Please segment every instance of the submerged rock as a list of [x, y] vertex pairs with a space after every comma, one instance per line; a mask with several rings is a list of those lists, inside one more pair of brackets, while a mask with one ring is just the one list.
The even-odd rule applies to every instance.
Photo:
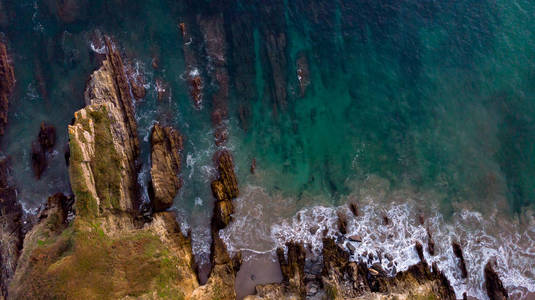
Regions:
[[53, 149], [55, 145], [56, 139], [56, 129], [51, 125], [42, 122], [40, 126], [40, 130], [37, 137], [37, 140], [32, 143], [31, 156], [32, 168], [37, 179], [40, 179], [41, 175], [45, 170], [48, 164], [47, 160], [49, 154]]
[[40, 130], [38, 136], [38, 141], [42, 149], [46, 152], [50, 152], [52, 151], [56, 141], [56, 131], [55, 127], [51, 125], [44, 122], [42, 122], [40, 126]]
[[9, 97], [13, 90], [15, 82], [15, 78], [14, 71], [8, 56], [6, 47], [4, 43], [0, 42], [0, 136], [3, 135], [8, 121], [8, 117]]
[[182, 137], [178, 131], [170, 127], [164, 127], [157, 123], [153, 127], [151, 134], [151, 143], [152, 147], [151, 154], [151, 173], [150, 191], [151, 201], [154, 211], [162, 211], [168, 209], [173, 203], [174, 199], [182, 185], [182, 181], [179, 177], [181, 165], [181, 160], [180, 153], [182, 149]]
[[306, 93], [307, 88], [310, 83], [310, 76], [309, 69], [308, 60], [307, 56], [303, 53], [299, 53], [296, 63], [296, 72], [299, 85], [300, 89], [300, 97], [304, 97]]

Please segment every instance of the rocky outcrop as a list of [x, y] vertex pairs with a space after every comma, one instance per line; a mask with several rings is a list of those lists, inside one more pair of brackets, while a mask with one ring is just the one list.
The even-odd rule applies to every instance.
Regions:
[[458, 262], [461, 273], [462, 278], [467, 278], [468, 274], [468, 272], [466, 266], [466, 265], [463, 254], [462, 249], [459, 243], [455, 242], [452, 243], [452, 248], [455, 255], [458, 258], [459, 262]]
[[[136, 199], [135, 188], [137, 175], [135, 165], [138, 144], [130, 98], [123, 98], [128, 94], [120, 89], [127, 87], [120, 69], [120, 59], [108, 39], [108, 54], [103, 66], [92, 75], [85, 94], [88, 105], [76, 113], [74, 123], [68, 128], [70, 141], [69, 171], [74, 199], [74, 218], [68, 218], [70, 205], [69, 198], [59, 195], [49, 198], [47, 209], [41, 214], [39, 222], [25, 237], [23, 250], [8, 290], [12, 299], [133, 299], [235, 299], [234, 285], [236, 273], [240, 265], [240, 256], [230, 257], [221, 239], [217, 236], [213, 242], [213, 269], [206, 285], [200, 286], [196, 275], [190, 238], [182, 233], [175, 216], [172, 212], [157, 212], [147, 219], [139, 218], [135, 205]], [[177, 172], [180, 162], [178, 151], [181, 141], [177, 133], [165, 128], [154, 132], [155, 148], [162, 147], [159, 151], [164, 163], [169, 163], [168, 169], [161, 172]], [[221, 192], [226, 202], [237, 196], [237, 186], [231, 159], [227, 153], [219, 156]], [[227, 220], [230, 216], [224, 215], [220, 220]]]
[[[332, 238], [324, 238], [322, 251], [323, 263], [322, 271], [319, 279], [308, 279], [309, 280], [321, 281], [316, 284], [307, 284], [307, 278], [315, 278], [314, 274], [310, 274], [304, 271], [305, 261], [305, 252], [303, 246], [298, 244], [287, 245], [288, 249], [288, 259], [285, 259], [283, 253], [279, 250], [279, 260], [284, 279], [282, 283], [258, 286], [256, 295], [247, 297], [248, 300], [261, 299], [305, 299], [314, 296], [320, 299], [449, 299], [455, 299], [455, 294], [444, 274], [443, 275], [434, 264], [431, 269], [425, 261], [419, 263], [402, 272], [397, 273], [394, 277], [389, 275], [378, 265], [369, 266], [362, 262], [352, 262], [348, 252]], [[416, 249], [419, 255], [423, 251], [421, 244]], [[323, 288], [319, 291], [315, 288], [319, 286]]]
[[495, 261], [488, 261], [484, 269], [485, 287], [488, 295], [491, 300], [503, 300], [508, 299], [508, 293], [498, 275], [494, 269]]
[[70, 166], [69, 170], [71, 183], [76, 199], [76, 210], [79, 215], [97, 215], [113, 210], [119, 210], [127, 212], [134, 212], [139, 204], [137, 176], [138, 167], [136, 162], [139, 152], [139, 142], [137, 134], [137, 129], [130, 90], [119, 53], [114, 47], [109, 38], [105, 37], [108, 54], [101, 68], [93, 73], [90, 79], [85, 92], [85, 100], [88, 105], [83, 109], [75, 113], [75, 120], [73, 125], [69, 126], [70, 152]]
[[152, 147], [151, 156], [151, 179], [149, 193], [154, 211], [162, 211], [168, 209], [173, 203], [174, 199], [183, 183], [179, 177], [181, 165], [181, 160], [180, 153], [182, 149], [182, 137], [178, 131], [170, 127], [164, 127], [157, 123], [153, 127], [151, 134], [151, 143]]
[[217, 231], [226, 227], [231, 222], [231, 215], [233, 212], [233, 207], [232, 200], [238, 196], [239, 192], [236, 176], [234, 172], [234, 167], [231, 155], [228, 151], [222, 150], [216, 154], [216, 163], [219, 174], [218, 179], [214, 180], [211, 184], [212, 191], [216, 201], [214, 209], [213, 224], [214, 227]]
[[32, 163], [32, 168], [37, 179], [40, 179], [41, 175], [45, 170], [48, 164], [47, 160], [47, 156], [51, 153], [55, 145], [56, 139], [56, 129], [51, 125], [41, 122], [40, 129], [38, 135], [37, 140], [32, 143], [31, 159]]
[[8, 115], [9, 97], [13, 90], [14, 85], [15, 81], [14, 71], [7, 54], [7, 50], [5, 44], [0, 41], [0, 136], [3, 135], [8, 121]]
[[9, 171], [8, 160], [3, 158], [0, 162], [0, 265], [1, 269], [0, 278], [0, 299], [7, 297], [7, 290], [8, 284], [14, 274], [20, 252], [22, 246], [23, 234], [21, 222], [22, 214], [22, 209], [16, 198], [16, 190], [8, 183]]

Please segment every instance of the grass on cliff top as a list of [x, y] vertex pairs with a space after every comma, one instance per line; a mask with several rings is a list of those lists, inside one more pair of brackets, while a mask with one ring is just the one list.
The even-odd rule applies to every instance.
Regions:
[[115, 299], [127, 296], [137, 297], [150, 292], [155, 291], [158, 298], [167, 299], [183, 299], [184, 296], [177, 286], [182, 278], [176, 266], [180, 263], [177, 257], [171, 255], [159, 238], [150, 232], [142, 231], [111, 239], [105, 234], [98, 224], [77, 220], [59, 235], [39, 242], [37, 247], [33, 250], [30, 256], [30, 265], [28, 272], [21, 283], [24, 288], [24, 295], [17, 295], [23, 298], [32, 299], [36, 298], [57, 299]]
[[[74, 137], [73, 133], [70, 134], [70, 176], [72, 188], [75, 195], [77, 214], [81, 216], [96, 216], [100, 210], [111, 208], [116, 209], [120, 208], [120, 200], [121, 171], [122, 169], [120, 157], [115, 149], [111, 129], [110, 119], [106, 105], [95, 105], [85, 109], [89, 117], [83, 118], [80, 114], [76, 114], [76, 124], [80, 124], [85, 131], [91, 132], [89, 119], [92, 119], [94, 128], [95, 156], [89, 163], [93, 173], [97, 193], [100, 200], [100, 207], [92, 196], [87, 187], [84, 178], [88, 174], [84, 174], [81, 164], [85, 163], [82, 156], [82, 146]], [[78, 133], [81, 143], [86, 142], [81, 129]]]

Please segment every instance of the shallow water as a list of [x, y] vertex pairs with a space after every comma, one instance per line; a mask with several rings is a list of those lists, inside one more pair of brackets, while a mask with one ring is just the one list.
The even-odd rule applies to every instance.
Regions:
[[[2, 153], [11, 157], [19, 200], [28, 211], [36, 211], [50, 193], [69, 192], [67, 169], [62, 155], [67, 144], [66, 127], [76, 110], [83, 107], [83, 90], [89, 74], [100, 65], [95, 42], [96, 31], [113, 36], [131, 66], [143, 74], [148, 96], [135, 104], [142, 146], [140, 183], [146, 188], [149, 164], [149, 131], [155, 120], [177, 127], [185, 137], [183, 173], [184, 186], [174, 203], [184, 227], [191, 228], [198, 260], [206, 259], [209, 249], [209, 224], [213, 199], [208, 186], [214, 175], [212, 156], [216, 150], [210, 113], [213, 107], [211, 95], [218, 89], [210, 81], [214, 63], [206, 54], [201, 30], [192, 24], [192, 47], [201, 57], [195, 67], [185, 61], [179, 23], [222, 18], [225, 30], [227, 67], [230, 77], [229, 119], [229, 148], [233, 153], [241, 191], [233, 224], [222, 233], [232, 250], [247, 249], [262, 253], [271, 251], [289, 239], [304, 239], [317, 251], [322, 230], [310, 228], [316, 222], [332, 231], [336, 209], [346, 211], [345, 202], [358, 201], [363, 215], [350, 223], [351, 231], [367, 237], [357, 251], [395, 251], [397, 271], [417, 261], [412, 249], [415, 240], [426, 242], [425, 226], [432, 229], [440, 254], [427, 260], [438, 262], [455, 286], [458, 297], [464, 292], [483, 299], [482, 270], [488, 258], [496, 257], [505, 286], [516, 296], [535, 289], [535, 222], [532, 215], [535, 202], [535, 96], [533, 89], [535, 62], [535, 4], [529, 1], [354, 1], [196, 1], [62, 1], [75, 4], [61, 20], [56, 1], [0, 1], [0, 26], [14, 62], [17, 83], [10, 107], [9, 126], [1, 144]], [[54, 124], [58, 131], [58, 144], [42, 179], [38, 181], [31, 174], [30, 148], [42, 121]], [[205, 81], [202, 109], [197, 110], [189, 96], [186, 69], [196, 67]], [[470, 274], [467, 282], [456, 277], [450, 241], [462, 241]], [[303, 95], [299, 84], [298, 63], [305, 56], [311, 81]], [[391, 226], [378, 226], [384, 213], [392, 219]], [[426, 216], [426, 226], [416, 224], [419, 212]], [[162, 85], [167, 90], [163, 100], [156, 99]], [[151, 68], [153, 57], [159, 58], [159, 69]], [[255, 175], [249, 171], [254, 158], [256, 163]]]

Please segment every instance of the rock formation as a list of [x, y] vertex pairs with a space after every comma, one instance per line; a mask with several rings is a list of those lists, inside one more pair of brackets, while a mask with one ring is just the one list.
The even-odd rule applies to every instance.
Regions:
[[150, 193], [151, 201], [154, 211], [163, 211], [171, 207], [174, 199], [183, 183], [179, 177], [181, 165], [181, 160], [180, 153], [182, 149], [182, 137], [178, 131], [170, 127], [163, 127], [157, 123], [153, 127], [151, 134], [151, 143], [152, 147], [151, 156], [151, 172]]
[[8, 115], [9, 97], [13, 89], [15, 82], [15, 78], [13, 68], [8, 57], [6, 47], [4, 43], [0, 42], [0, 136], [3, 135], [8, 121]]
[[[68, 128], [70, 141], [69, 172], [72, 190], [74, 194], [74, 218], [66, 218], [70, 210], [70, 199], [59, 194], [49, 198], [47, 209], [41, 213], [39, 223], [24, 237], [24, 246], [9, 288], [9, 297], [14, 299], [53, 298], [72, 299], [235, 299], [234, 288], [235, 276], [240, 264], [239, 256], [231, 260], [221, 239], [214, 239], [213, 269], [207, 284], [200, 286], [196, 275], [190, 238], [183, 235], [173, 212], [156, 212], [148, 222], [138, 217], [135, 188], [137, 181], [136, 159], [138, 143], [129, 89], [124, 80], [120, 57], [107, 38], [108, 53], [102, 67], [92, 74], [85, 93], [87, 106], [76, 113], [74, 123]], [[222, 154], [219, 182], [224, 186], [222, 190], [225, 197], [235, 197], [237, 193], [236, 181], [230, 158]], [[178, 164], [177, 151], [165, 154], [173, 163]], [[170, 137], [169, 145], [180, 142], [180, 138]], [[166, 131], [167, 136], [174, 135]]]
[[257, 286], [257, 295], [245, 297], [249, 300], [272, 299], [303, 299], [313, 296], [320, 296], [319, 299], [449, 299], [455, 299], [455, 294], [446, 277], [439, 271], [435, 265], [430, 269], [427, 263], [423, 261], [411, 267], [406, 271], [397, 273], [394, 277], [388, 275], [378, 266], [368, 267], [365, 263], [351, 262], [349, 258], [349, 253], [339, 245], [332, 238], [324, 238], [323, 243], [323, 266], [319, 281], [319, 285], [310, 285], [324, 287], [321, 291], [309, 289], [306, 280], [310, 275], [304, 271], [305, 252], [302, 245], [288, 245], [288, 259], [284, 259], [283, 255], [279, 253], [279, 260], [284, 278], [283, 283]]
[[215, 230], [219, 230], [224, 228], [231, 222], [231, 215], [233, 212], [233, 207], [232, 200], [238, 196], [239, 192], [237, 184], [237, 180], [234, 171], [234, 167], [230, 153], [225, 150], [223, 150], [216, 154], [217, 167], [219, 174], [219, 178], [213, 181], [211, 184], [213, 194], [216, 199], [214, 210], [214, 222]]
[[459, 243], [455, 242], [452, 243], [452, 248], [455, 255], [459, 260], [459, 267], [461, 271], [461, 274], [462, 278], [467, 278], [468, 274], [468, 272], [466, 266], [466, 265], [463, 254], [462, 249]]
[[485, 287], [488, 295], [491, 300], [503, 300], [508, 299], [508, 293], [498, 275], [495, 271], [493, 265], [497, 262], [493, 261], [489, 261], [486, 265], [484, 269]]

